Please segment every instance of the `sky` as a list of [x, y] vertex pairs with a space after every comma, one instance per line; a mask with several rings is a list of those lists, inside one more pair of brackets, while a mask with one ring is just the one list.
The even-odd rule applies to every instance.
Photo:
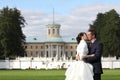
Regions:
[[26, 24], [24, 28], [22, 28], [23, 32], [26, 36], [27, 37], [32, 36], [36, 36], [45, 37], [47, 32], [47, 28], [46, 25], [48, 24], [52, 24], [53, 22], [53, 7], [54, 9], [54, 19], [55, 23], [59, 24], [61, 25], [60, 32], [61, 36], [68, 37], [75, 37], [81, 32], [87, 32], [88, 28], [89, 28], [89, 24], [92, 24], [95, 20], [98, 13], [103, 13], [107, 12], [112, 9], [115, 9], [120, 15], [120, 0], [0, 0], [0, 9], [7, 6], [10, 8], [16, 8], [21, 11], [21, 15], [25, 18], [27, 24]]

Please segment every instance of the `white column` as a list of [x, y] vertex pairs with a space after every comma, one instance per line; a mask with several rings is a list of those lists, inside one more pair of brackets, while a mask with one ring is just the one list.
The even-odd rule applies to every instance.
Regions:
[[56, 28], [55, 31], [55, 35], [59, 34], [58, 33]]
[[55, 45], [57, 46], [57, 55], [56, 53], [57, 56], [57, 60], [59, 56], [59, 45]]

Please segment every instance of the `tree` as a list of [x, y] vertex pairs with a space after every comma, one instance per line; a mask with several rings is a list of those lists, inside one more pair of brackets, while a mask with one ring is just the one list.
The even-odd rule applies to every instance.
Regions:
[[100, 34], [102, 27], [104, 27], [105, 24], [104, 15], [103, 13], [98, 13], [97, 17], [93, 24], [90, 24], [90, 28], [94, 28], [96, 30], [97, 34], [97, 38], [100, 39]]
[[19, 10], [15, 8], [10, 8], [6, 7], [1, 10], [0, 11], [0, 56], [5, 57], [10, 57], [23, 56], [25, 52], [23, 45], [25, 41], [25, 36], [22, 31], [22, 29], [25, 25], [25, 20], [23, 16], [21, 14]]
[[101, 41], [104, 45], [104, 51], [103, 56], [118, 56], [120, 53], [120, 48], [119, 50], [120, 44], [120, 18], [118, 13], [113, 9], [108, 12], [103, 13], [99, 13], [97, 16], [97, 19], [92, 23], [94, 24], [90, 24], [90, 28], [94, 28], [97, 32], [98, 35], [97, 36]]

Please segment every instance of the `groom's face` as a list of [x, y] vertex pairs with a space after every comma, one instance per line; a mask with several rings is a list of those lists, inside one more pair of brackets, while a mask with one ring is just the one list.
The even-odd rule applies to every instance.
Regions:
[[92, 40], [93, 38], [92, 34], [90, 33], [92, 32], [88, 32], [87, 35], [89, 40]]

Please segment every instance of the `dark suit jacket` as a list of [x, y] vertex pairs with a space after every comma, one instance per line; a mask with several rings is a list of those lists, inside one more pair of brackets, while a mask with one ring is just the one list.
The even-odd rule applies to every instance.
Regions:
[[94, 74], [102, 74], [103, 73], [102, 69], [101, 58], [103, 50], [103, 44], [101, 43], [97, 40], [95, 40], [95, 42], [90, 45], [89, 48], [89, 54], [95, 54], [95, 56], [94, 57], [90, 57], [84, 60], [87, 62], [92, 64], [93, 66], [93, 70]]

